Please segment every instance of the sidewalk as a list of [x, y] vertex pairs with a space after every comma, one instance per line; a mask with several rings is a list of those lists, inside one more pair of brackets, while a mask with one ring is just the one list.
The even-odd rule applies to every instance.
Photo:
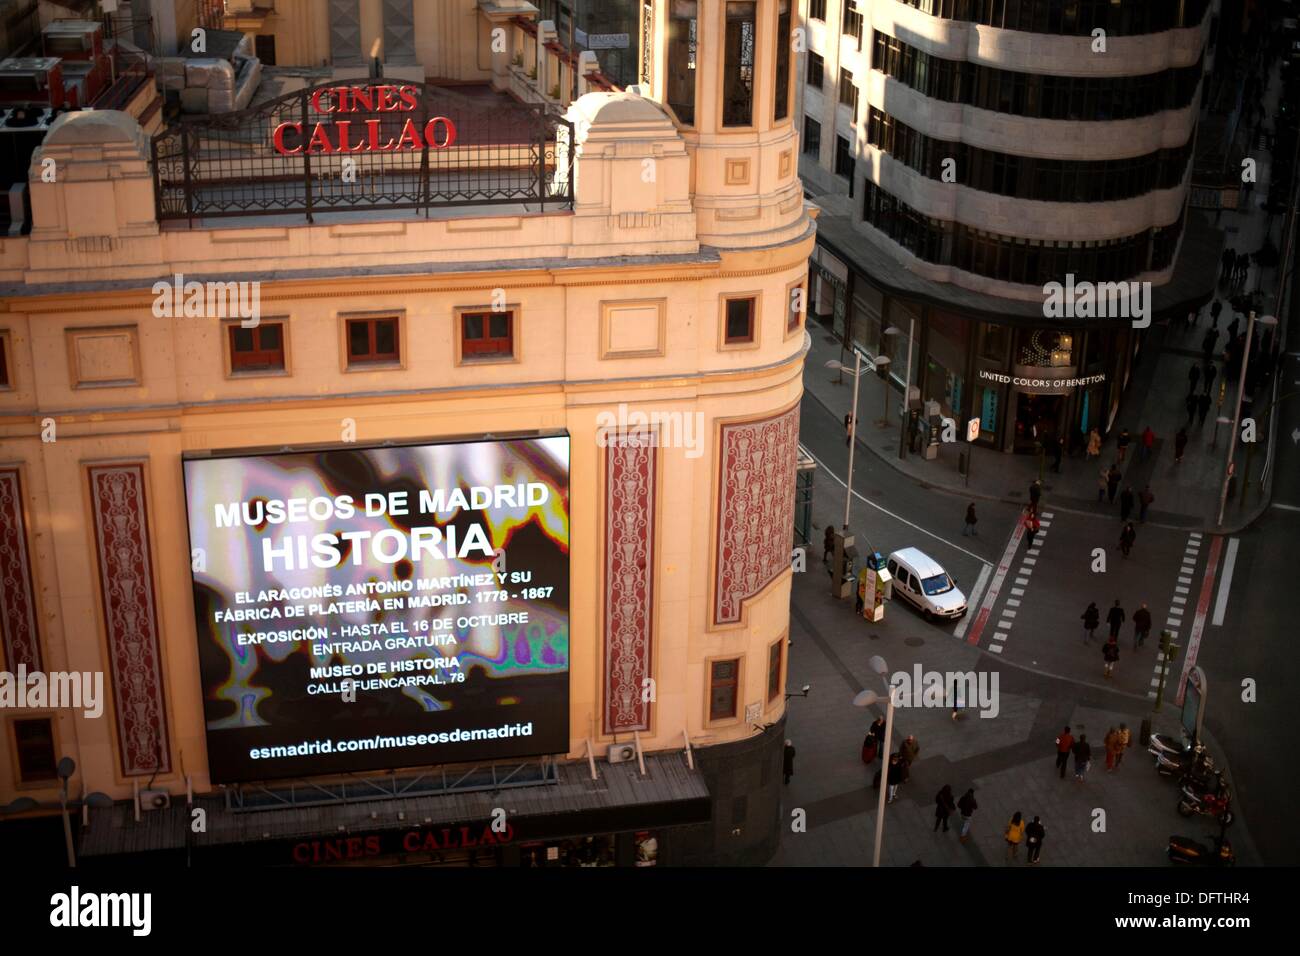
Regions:
[[[1059, 474], [1052, 473], [1050, 456], [1044, 464], [1044, 492], [1054, 508], [1111, 515], [1119, 506], [1097, 502], [1099, 473], [1117, 459], [1115, 439], [1124, 427], [1132, 437], [1120, 487], [1131, 486], [1136, 496], [1148, 482], [1155, 499], [1147, 519], [1150, 524], [1210, 532], [1239, 530], [1254, 521], [1269, 503], [1257, 486], [1268, 438], [1262, 423], [1246, 503], [1242, 505], [1240, 480], [1245, 472], [1243, 460], [1237, 462], [1238, 481], [1224, 515], [1225, 529], [1217, 528], [1230, 425], [1214, 426], [1219, 414], [1232, 419], [1237, 383], [1229, 379], [1222, 407], [1212, 406], [1204, 424], [1191, 424], [1183, 462], [1174, 463], [1174, 436], [1187, 421], [1185, 405], [1190, 365], [1201, 363], [1201, 343], [1211, 323], [1208, 303], [1190, 328], [1179, 318], [1149, 328], [1114, 425], [1098, 459], [1065, 456]], [[1039, 458], [972, 446], [963, 440], [964, 422], [957, 422], [958, 441], [940, 444], [934, 461], [910, 453], [899, 459], [901, 393], [895, 391], [889, 396], [888, 428], [878, 425], [884, 403], [884, 382], [871, 373], [863, 374], [858, 403], [858, 443], [863, 448], [921, 484], [975, 499], [992, 499], [1014, 504], [1027, 503], [1029, 485], [1039, 477]], [[804, 372], [805, 390], [842, 422], [852, 402], [852, 377], [825, 368], [830, 359], [852, 366], [852, 357], [826, 327], [814, 320], [809, 325], [811, 344]], [[1227, 234], [1226, 244], [1238, 252], [1256, 253], [1268, 235], [1280, 251], [1284, 216], [1268, 216], [1261, 208], [1268, 193], [1271, 162], [1269, 153], [1255, 149], [1258, 182], [1241, 210], [1221, 212], [1216, 223]], [[1216, 355], [1221, 355], [1234, 314], [1229, 299], [1245, 291], [1260, 291], [1263, 313], [1273, 310], [1279, 278], [1277, 265], [1261, 268], [1252, 261], [1247, 280], [1235, 286], [1220, 285], [1215, 294], [1223, 303]], [[1272, 69], [1265, 99], [1266, 115], [1275, 115], [1281, 88], [1279, 68]], [[1149, 424], [1157, 438], [1150, 460], [1139, 460], [1140, 435]], [[1221, 358], [1216, 358], [1215, 400], [1226, 376]], [[959, 475], [959, 455], [971, 455], [969, 480]], [[1263, 410], [1265, 390], [1253, 402]], [[1248, 316], [1240, 314], [1239, 330], [1244, 330]], [[1249, 416], [1250, 402], [1245, 402], [1242, 415]]]

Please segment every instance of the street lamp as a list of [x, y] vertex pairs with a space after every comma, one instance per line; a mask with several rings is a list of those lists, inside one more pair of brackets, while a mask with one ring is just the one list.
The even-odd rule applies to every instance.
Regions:
[[[914, 338], [914, 331], [915, 319], [910, 317], [909, 322], [908, 343], [904, 382], [902, 411], [900, 417], [900, 432], [899, 459], [904, 460], [906, 456], [907, 438], [906, 430], [910, 411], [911, 394], [910, 373], [912, 365], [912, 349]], [[902, 334], [902, 329], [892, 325], [884, 330], [883, 334], [892, 337]]]
[[865, 689], [856, 695], [853, 700], [854, 706], [865, 708], [886, 702], [886, 727], [884, 751], [881, 755], [882, 765], [882, 777], [878, 804], [874, 846], [873, 867], [879, 867], [882, 847], [884, 814], [888, 789], [889, 754], [892, 748], [892, 731], [896, 696], [898, 692], [888, 686], [888, 666], [884, 659], [878, 655], [873, 655], [868, 662], [872, 670], [883, 679], [887, 689], [885, 698], [871, 689]]
[[1263, 316], [1257, 320], [1253, 310], [1249, 314], [1239, 374], [1238, 393], [1234, 408], [1234, 413], [1231, 432], [1228, 439], [1225, 472], [1221, 490], [1220, 507], [1217, 524], [1222, 526], [1226, 509], [1227, 500], [1233, 468], [1241, 408], [1245, 391], [1252, 338], [1256, 322], [1271, 329], [1279, 324], [1275, 316]]
[[804, 684], [800, 693], [786, 693], [784, 698], [788, 700], [794, 697], [808, 697], [811, 689], [811, 684]]
[[[846, 483], [846, 497], [843, 524], [843, 531], [848, 532], [852, 494], [852, 479], [856, 433], [857, 411], [860, 378], [862, 370], [862, 353], [856, 348], [854, 348], [855, 363], [852, 375], [854, 383], [850, 422], [848, 431], [849, 456]], [[826, 362], [826, 367], [843, 372], [848, 370], [837, 360], [832, 359]]]
[[68, 862], [69, 868], [75, 868], [76, 864], [68, 805], [68, 782], [75, 772], [76, 765], [72, 758], [64, 756], [57, 764], [56, 772], [61, 781], [60, 792], [60, 803]]

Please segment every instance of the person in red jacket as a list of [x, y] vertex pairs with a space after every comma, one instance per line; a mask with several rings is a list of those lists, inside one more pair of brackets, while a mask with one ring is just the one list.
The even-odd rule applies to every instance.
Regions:
[[1057, 754], [1056, 765], [1060, 772], [1060, 778], [1064, 779], [1069, 760], [1074, 743], [1074, 739], [1070, 732], [1070, 726], [1065, 726], [1063, 731], [1056, 739]]

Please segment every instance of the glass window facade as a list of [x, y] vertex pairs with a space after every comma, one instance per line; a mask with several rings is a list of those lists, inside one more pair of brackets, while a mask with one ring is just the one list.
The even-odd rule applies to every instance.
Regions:
[[1211, 0], [898, 0], [931, 16], [1042, 34], [1089, 35], [1098, 27], [1113, 35], [1135, 35], [1153, 33], [1175, 28], [1195, 26], [1201, 24]]

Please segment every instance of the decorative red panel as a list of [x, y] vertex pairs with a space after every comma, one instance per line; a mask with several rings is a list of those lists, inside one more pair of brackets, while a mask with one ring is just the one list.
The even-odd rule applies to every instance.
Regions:
[[609, 432], [606, 449], [604, 643], [605, 676], [604, 733], [650, 729], [650, 703], [643, 701], [643, 679], [652, 676], [653, 594], [656, 481], [656, 440], [652, 432], [617, 433]]
[[720, 486], [713, 617], [714, 626], [740, 622], [743, 602], [758, 593], [791, 564], [799, 421], [797, 405], [781, 415], [763, 420], [722, 425], [720, 440]]
[[134, 776], [170, 771], [171, 767], [161, 671], [160, 647], [147, 520], [143, 464], [133, 463], [91, 467], [89, 475], [100, 578], [123, 775]]
[[21, 663], [30, 671], [41, 671], [41, 656], [36, 620], [35, 603], [24, 516], [21, 480], [17, 468], [0, 469], [0, 636], [3, 640], [4, 663], [11, 672]]

